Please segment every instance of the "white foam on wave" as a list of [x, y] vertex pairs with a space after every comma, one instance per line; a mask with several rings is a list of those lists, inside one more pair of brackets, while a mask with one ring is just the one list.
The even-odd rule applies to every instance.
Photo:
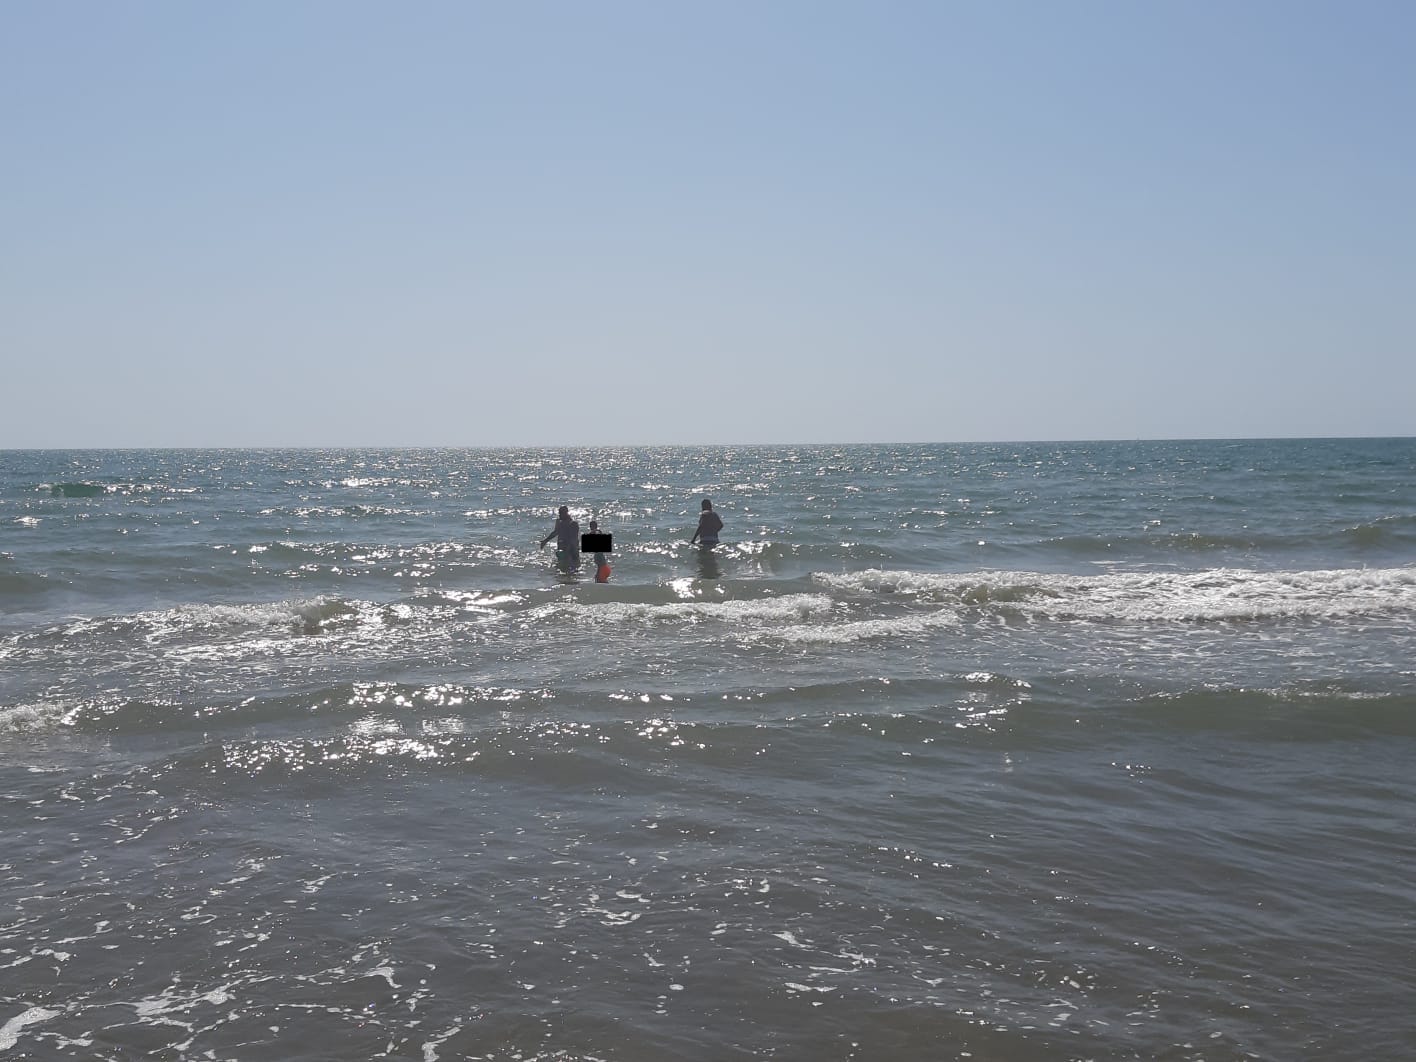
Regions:
[[746, 642], [833, 646], [880, 639], [912, 639], [963, 626], [973, 616], [1000, 613], [1035, 620], [1144, 624], [1335, 618], [1416, 613], [1416, 567], [1272, 572], [1241, 569], [1213, 569], [1190, 572], [1114, 572], [1098, 575], [997, 571], [952, 573], [876, 570], [811, 576], [827, 593], [798, 593], [728, 600], [685, 600], [665, 602], [591, 602], [564, 600], [543, 607], [578, 622], [600, 624], [721, 623], [724, 635]]
[[626, 602], [585, 603], [566, 601], [544, 608], [563, 610], [578, 618], [599, 623], [627, 622], [633, 623], [718, 621], [737, 624], [764, 624], [797, 623], [819, 619], [829, 614], [836, 605], [828, 594], [797, 594], [719, 601], [692, 600], [656, 603]]
[[357, 605], [338, 598], [321, 596], [316, 598], [240, 604], [201, 603], [179, 605], [169, 609], [138, 614], [130, 618], [149, 629], [151, 638], [199, 631], [211, 633], [281, 628], [308, 633], [320, 630], [328, 624], [354, 617], [359, 610]]
[[960, 617], [953, 611], [937, 610], [887, 618], [866, 619], [824, 624], [804, 624], [764, 630], [745, 636], [748, 641], [780, 641], [801, 645], [842, 645], [877, 639], [906, 638], [924, 635], [941, 629], [961, 626]]
[[7, 1051], [15, 1047], [22, 1031], [27, 1026], [48, 1021], [60, 1015], [61, 1011], [35, 1006], [31, 1006], [18, 1015], [6, 1022], [0, 1029], [0, 1051]]
[[25, 733], [49, 730], [62, 724], [71, 708], [55, 704], [35, 704], [0, 708], [0, 733]]
[[958, 608], [1000, 606], [1040, 618], [1138, 622], [1163, 621], [1245, 620], [1267, 618], [1335, 618], [1366, 614], [1416, 612], [1416, 567], [1386, 569], [1353, 569], [1267, 572], [1243, 569], [1215, 569], [1193, 572], [1129, 572], [1090, 576], [1007, 571], [950, 574], [876, 570], [854, 573], [813, 575], [813, 581], [848, 595], [899, 595]]
[[916, 594], [933, 594], [953, 592], [978, 577], [949, 574], [936, 574], [899, 570], [869, 569], [863, 571], [844, 573], [816, 573], [811, 576], [813, 581], [831, 588], [852, 592], [870, 592]]

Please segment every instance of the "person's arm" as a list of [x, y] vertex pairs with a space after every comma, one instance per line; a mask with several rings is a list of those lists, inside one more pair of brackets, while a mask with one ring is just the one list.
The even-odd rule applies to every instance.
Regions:
[[697, 540], [702, 530], [702, 520], [700, 519], [699, 523], [690, 541], [690, 544], [694, 544]]

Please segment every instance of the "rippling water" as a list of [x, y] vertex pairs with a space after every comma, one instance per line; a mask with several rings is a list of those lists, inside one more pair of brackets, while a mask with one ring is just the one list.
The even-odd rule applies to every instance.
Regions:
[[[1411, 957], [1416, 907], [1416, 440], [555, 451], [144, 451], [0, 453], [0, 910], [0, 1053], [34, 1059], [729, 1059], [1408, 1058], [1416, 1054]], [[559, 572], [539, 543], [560, 503], [614, 535], [610, 582]], [[724, 544], [706, 553], [686, 544], [705, 494], [725, 518]]]

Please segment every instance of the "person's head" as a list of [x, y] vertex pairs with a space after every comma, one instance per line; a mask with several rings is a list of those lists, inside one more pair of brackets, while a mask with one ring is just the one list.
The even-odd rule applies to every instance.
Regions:
[[592, 519], [589, 523], [589, 527], [592, 532], [598, 531], [598, 525], [596, 520]]
[[569, 516], [568, 506], [562, 505], [559, 509], [559, 516], [564, 518]]
[[704, 498], [701, 504], [701, 509], [704, 511], [712, 511], [712, 504], [710, 499]]

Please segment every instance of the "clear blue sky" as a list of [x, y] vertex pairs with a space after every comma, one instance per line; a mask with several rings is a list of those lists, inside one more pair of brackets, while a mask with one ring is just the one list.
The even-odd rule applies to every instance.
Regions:
[[1126, 0], [930, 2], [390, 2], [6, 0], [0, 13], [0, 447], [735, 443], [1416, 434], [1416, 5], [1406, 0]]

